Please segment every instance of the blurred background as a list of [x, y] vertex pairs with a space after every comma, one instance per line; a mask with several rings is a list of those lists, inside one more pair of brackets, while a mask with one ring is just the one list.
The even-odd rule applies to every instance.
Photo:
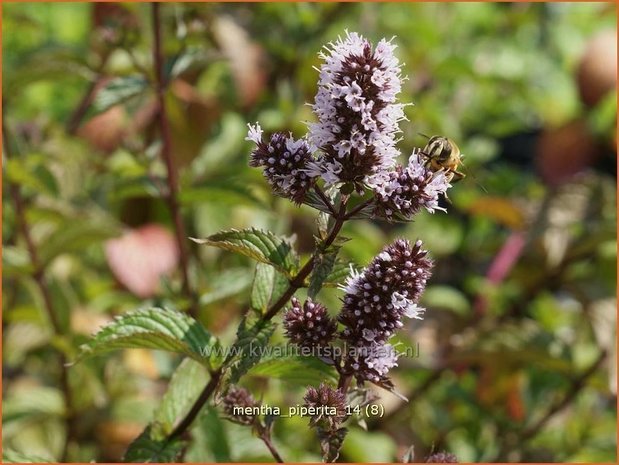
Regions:
[[[312, 251], [316, 212], [273, 197], [259, 170], [247, 167], [250, 144], [244, 140], [247, 122], [259, 121], [266, 131], [284, 130], [302, 136], [313, 117], [309, 105], [316, 91], [318, 51], [348, 28], [375, 40], [394, 37], [406, 80], [401, 97], [409, 120], [401, 123], [403, 158], [426, 141], [420, 134], [448, 136], [462, 148], [467, 177], [450, 190], [448, 213], [420, 213], [412, 224], [394, 225], [362, 220], [346, 224], [343, 254], [363, 266], [393, 237], [422, 238], [437, 264], [422, 302], [427, 309], [425, 321], [412, 323], [396, 336], [401, 348], [418, 347], [418, 357], [402, 359], [393, 380], [408, 402], [381, 391], [386, 416], [350, 428], [340, 461], [399, 461], [408, 451], [420, 462], [432, 452], [447, 450], [463, 461], [614, 462], [616, 458], [616, 95], [617, 49], [615, 5], [599, 3], [323, 4], [170, 4], [161, 5], [167, 107], [174, 167], [178, 172], [178, 203], [185, 236], [202, 237], [227, 228], [258, 227], [293, 236], [305, 256]], [[255, 266], [243, 257], [186, 242], [180, 254], [175, 217], [168, 201], [169, 174], [161, 157], [154, 83], [150, 4], [7, 3], [2, 5], [3, 81], [3, 313], [3, 444], [6, 460], [24, 460], [25, 453], [43, 460], [119, 461], [128, 445], [150, 421], [179, 359], [166, 353], [143, 350], [120, 351], [62, 369], [89, 335], [116, 316], [147, 302], [184, 309], [197, 302], [200, 321], [229, 344], [247, 304]], [[192, 431], [194, 441], [183, 458], [188, 461], [270, 461], [267, 449], [248, 429], [226, 422], [210, 406]], [[306, 385], [319, 382], [321, 373], [298, 376], [256, 368], [242, 382], [269, 405], [299, 404]], [[318, 442], [303, 417], [275, 422], [275, 443], [287, 461], [320, 461]], [[327, 288], [320, 296], [334, 314], [339, 310], [339, 291]], [[280, 330], [272, 342], [284, 343]]]

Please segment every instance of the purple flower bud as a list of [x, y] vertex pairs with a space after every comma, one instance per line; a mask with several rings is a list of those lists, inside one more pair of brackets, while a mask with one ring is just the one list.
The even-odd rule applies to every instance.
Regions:
[[383, 38], [374, 49], [369, 41], [356, 33], [348, 33], [346, 37], [330, 44], [320, 55], [324, 62], [320, 69], [319, 88], [313, 107], [314, 112], [318, 118], [318, 123], [310, 124], [310, 142], [324, 152], [324, 157], [310, 163], [310, 176], [321, 176], [328, 185], [343, 182], [352, 182], [359, 186], [372, 184], [372, 178], [393, 167], [399, 152], [395, 146], [399, 121], [404, 119], [403, 105], [394, 103], [401, 88], [400, 66], [393, 54], [395, 46]]
[[311, 387], [308, 388], [304, 397], [305, 406], [317, 408], [323, 407], [320, 411], [324, 413], [312, 416], [311, 424], [320, 426], [327, 430], [336, 430], [346, 417], [346, 411], [345, 406], [346, 402], [346, 398], [344, 394], [341, 390], [332, 388], [326, 384], [321, 383], [318, 389]]
[[302, 347], [311, 347], [326, 346], [332, 341], [336, 328], [336, 322], [329, 316], [326, 308], [320, 304], [308, 298], [302, 306], [299, 300], [293, 297], [291, 300], [292, 307], [284, 313], [284, 326], [286, 334], [290, 341]]
[[232, 385], [223, 399], [223, 410], [229, 420], [236, 423], [244, 425], [251, 425], [255, 422], [255, 417], [242, 412], [245, 408], [250, 407], [250, 408], [257, 407], [260, 405], [246, 389]]
[[432, 213], [437, 209], [444, 210], [438, 206], [439, 194], [445, 194], [450, 185], [444, 173], [440, 171], [436, 173], [425, 167], [418, 154], [414, 153], [409, 159], [409, 164], [405, 167], [398, 165], [395, 170], [387, 173], [372, 186], [376, 195], [375, 206], [375, 213], [389, 220], [398, 219], [409, 220], [423, 208]]
[[272, 134], [266, 143], [262, 138], [262, 130], [258, 124], [254, 126], [249, 125], [247, 139], [256, 143], [256, 147], [251, 154], [249, 165], [253, 167], [264, 167], [263, 174], [276, 194], [288, 198], [298, 204], [302, 203], [307, 193], [316, 182], [306, 172], [309, 162], [312, 158], [310, 146], [305, 139], [296, 140], [292, 137], [280, 132]]
[[387, 379], [387, 375], [391, 368], [397, 366], [398, 354], [392, 345], [382, 343], [360, 341], [359, 345], [349, 349], [348, 354], [345, 360], [345, 370], [354, 373], [355, 377], [360, 381], [367, 380], [375, 382], [379, 382]]

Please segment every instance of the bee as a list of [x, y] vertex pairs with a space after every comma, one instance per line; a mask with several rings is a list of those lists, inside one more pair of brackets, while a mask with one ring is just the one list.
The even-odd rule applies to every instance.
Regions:
[[458, 170], [458, 166], [462, 164], [462, 155], [459, 148], [451, 139], [441, 136], [435, 136], [429, 137], [425, 136], [429, 141], [420, 153], [426, 159], [425, 166], [433, 171], [438, 171], [443, 170], [448, 182], [456, 182], [464, 178], [466, 175]]

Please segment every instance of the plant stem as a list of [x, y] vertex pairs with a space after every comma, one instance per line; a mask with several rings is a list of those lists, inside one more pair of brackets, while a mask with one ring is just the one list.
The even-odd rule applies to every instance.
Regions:
[[269, 435], [268, 433], [261, 436], [262, 441], [263, 441], [276, 461], [276, 462], [280, 463], [284, 463], [284, 461], [279, 453], [274, 446], [271, 439], [270, 434]]
[[337, 213], [332, 203], [318, 185], [314, 185], [314, 190], [316, 193], [326, 205], [330, 212], [333, 216], [337, 216]]
[[155, 69], [155, 86], [158, 110], [157, 119], [162, 143], [161, 156], [166, 166], [168, 190], [166, 198], [175, 228], [175, 235], [180, 258], [180, 267], [182, 275], [182, 292], [190, 301], [189, 313], [195, 318], [198, 312], [197, 297], [191, 288], [189, 277], [189, 260], [186, 242], [187, 237], [177, 198], [178, 190], [178, 184], [177, 173], [173, 162], [170, 126], [165, 107], [165, 96], [166, 84], [164, 74], [164, 61], [162, 49], [160, 11], [160, 4], [155, 2], [152, 6], [152, 24], [154, 37], [153, 54], [153, 61]]
[[[313, 269], [316, 258], [324, 249], [331, 245], [336, 238], [346, 220], [346, 208], [347, 198], [343, 197], [339, 209], [336, 216], [336, 220], [331, 231], [321, 246], [314, 253], [308, 261], [290, 282], [289, 286], [285, 293], [270, 307], [260, 320], [262, 323], [270, 321], [288, 302], [292, 296], [303, 284], [306, 277], [310, 274]], [[168, 437], [168, 441], [181, 436], [191, 425], [196, 418], [203, 407], [216, 389], [223, 375], [224, 368], [223, 366], [211, 374], [211, 379], [198, 398], [188, 413], [184, 418]]]
[[[9, 190], [14, 204], [17, 223], [25, 242], [26, 246], [33, 269], [33, 277], [42, 296], [45, 311], [52, 326], [54, 334], [58, 336], [63, 336], [62, 326], [54, 309], [51, 296], [43, 267], [39, 258], [37, 249], [31, 235], [29, 225], [26, 218], [26, 210], [19, 186], [9, 181]], [[67, 365], [68, 361], [64, 353], [58, 349], [60, 376], [60, 384], [65, 406], [66, 435], [60, 459], [61, 463], [67, 461], [68, 451], [69, 446], [75, 437], [75, 432], [73, 405], [73, 399], [70, 385]], [[12, 159], [12, 151], [8, 139], [8, 132], [3, 120], [2, 125], [2, 136], [5, 155], [7, 159]]]

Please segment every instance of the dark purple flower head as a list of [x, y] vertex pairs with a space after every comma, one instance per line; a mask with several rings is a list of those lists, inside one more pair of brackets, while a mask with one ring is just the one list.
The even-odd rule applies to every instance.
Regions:
[[235, 406], [243, 409], [247, 407], [256, 407], [260, 405], [246, 389], [232, 385], [223, 399], [223, 410], [229, 420], [242, 425], [252, 425], [254, 422], [256, 417], [235, 411]]
[[284, 313], [284, 326], [286, 334], [290, 341], [302, 347], [308, 347], [327, 346], [333, 339], [336, 329], [336, 322], [329, 316], [326, 308], [320, 304], [308, 298], [303, 305], [294, 296], [291, 300], [292, 307]]
[[319, 88], [313, 108], [319, 122], [310, 125], [310, 141], [324, 152], [324, 156], [311, 164], [310, 173], [314, 176], [321, 176], [328, 185], [343, 182], [353, 182], [359, 187], [372, 184], [375, 177], [380, 177], [383, 171], [392, 168], [399, 153], [395, 146], [399, 120], [404, 119], [403, 105], [395, 103], [401, 88], [400, 66], [393, 53], [395, 46], [388, 41], [382, 40], [373, 48], [370, 42], [356, 33], [347, 33], [347, 37], [330, 44], [320, 55], [324, 62], [320, 69]]
[[298, 204], [302, 203], [308, 191], [315, 182], [306, 172], [309, 162], [312, 158], [310, 146], [305, 139], [296, 140], [292, 137], [280, 132], [272, 134], [266, 143], [262, 138], [262, 130], [258, 124], [254, 126], [250, 125], [247, 139], [256, 143], [256, 148], [252, 151], [249, 164], [253, 167], [264, 167], [263, 174], [276, 194], [288, 198]]
[[336, 430], [346, 417], [346, 398], [343, 392], [339, 389], [335, 389], [324, 383], [321, 383], [318, 389], [311, 387], [308, 388], [304, 397], [305, 406], [312, 407], [329, 407], [333, 411], [333, 415], [322, 414], [313, 416], [311, 420], [311, 425], [319, 425], [328, 430]]
[[409, 164], [405, 167], [398, 165], [395, 170], [390, 172], [379, 182], [372, 187], [376, 195], [375, 206], [375, 213], [389, 220], [397, 219], [404, 220], [409, 220], [423, 208], [432, 213], [438, 209], [443, 209], [438, 206], [439, 194], [445, 194], [450, 185], [445, 175], [442, 171], [435, 172], [425, 167], [418, 154], [413, 153], [409, 159]]
[[403, 326], [402, 317], [407, 317], [421, 319], [424, 310], [416, 305], [429, 277], [432, 264], [425, 250], [421, 250], [422, 242], [418, 241], [412, 245], [406, 239], [398, 239], [378, 254], [362, 273], [352, 273], [343, 289], [346, 293], [342, 309], [338, 319], [345, 327], [342, 337], [354, 345], [362, 341], [381, 343], [387, 341], [395, 331]]
[[426, 463], [458, 463], [457, 457], [453, 454], [446, 452], [440, 452], [432, 455], [428, 457]]

